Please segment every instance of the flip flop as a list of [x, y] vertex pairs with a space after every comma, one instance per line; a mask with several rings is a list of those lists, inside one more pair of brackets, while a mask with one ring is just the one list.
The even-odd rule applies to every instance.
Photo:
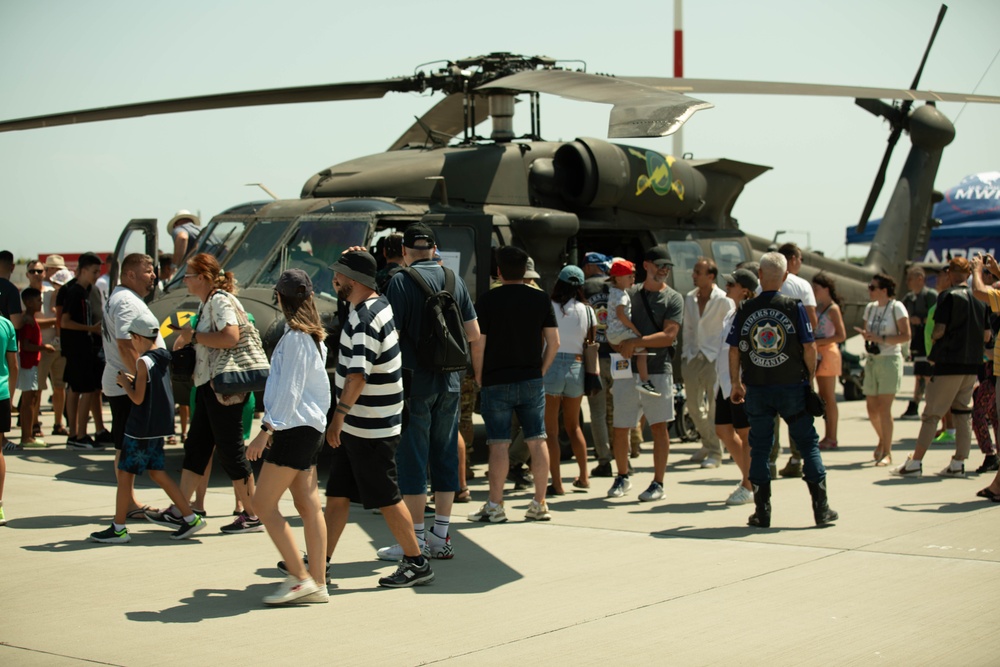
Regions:
[[1000, 502], [1000, 494], [994, 493], [987, 487], [979, 491], [975, 494], [979, 497], [985, 498], [995, 502]]
[[467, 487], [462, 489], [456, 494], [454, 498], [454, 502], [466, 503], [471, 501], [471, 495], [470, 491]]
[[145, 506], [141, 506], [129, 511], [126, 515], [128, 519], [141, 520], [146, 520], [146, 516], [145, 512], [148, 510], [154, 512], [157, 510], [153, 510], [147, 505]]

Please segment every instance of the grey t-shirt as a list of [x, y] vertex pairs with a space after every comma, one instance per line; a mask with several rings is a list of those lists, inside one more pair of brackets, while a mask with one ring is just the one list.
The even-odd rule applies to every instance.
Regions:
[[[680, 294], [668, 286], [659, 292], [650, 292], [643, 289], [640, 284], [628, 290], [632, 300], [632, 321], [643, 335], [651, 335], [663, 330], [663, 323], [668, 320], [676, 322], [680, 326], [683, 322], [683, 299]], [[671, 354], [667, 351], [671, 348], [659, 347], [661, 348], [648, 348], [648, 370], [650, 374], [672, 374]], [[643, 295], [650, 308], [645, 306]], [[653, 320], [648, 315], [652, 310]]]

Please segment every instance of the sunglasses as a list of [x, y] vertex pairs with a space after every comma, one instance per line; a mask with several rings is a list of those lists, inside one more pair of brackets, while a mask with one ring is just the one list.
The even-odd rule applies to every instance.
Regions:
[[871, 283], [867, 286], [869, 290], [872, 290], [885, 289], [879, 285], [874, 283]]
[[44, 273], [44, 269], [31, 269], [26, 272], [29, 274], [35, 274], [40, 275]]

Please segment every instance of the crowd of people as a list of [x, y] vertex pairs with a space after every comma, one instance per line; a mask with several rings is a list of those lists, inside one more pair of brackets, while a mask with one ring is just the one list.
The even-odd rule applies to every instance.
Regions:
[[[433, 229], [417, 222], [385, 240], [383, 267], [364, 247], [349, 248], [332, 267], [333, 288], [343, 305], [333, 383], [327, 375], [327, 333], [317, 313], [310, 276], [297, 268], [282, 272], [273, 290], [287, 326], [271, 357], [260, 429], [251, 439], [245, 423], [253, 392], [219, 393], [212, 382], [218, 356], [241, 345], [250, 323], [233, 279], [210, 253], [185, 257], [184, 285], [201, 303], [196, 317], [177, 330], [170, 352], [144, 299], [157, 286], [154, 259], [138, 252], [122, 259], [119, 285], [103, 300], [94, 294], [102, 260], [91, 253], [81, 254], [74, 279], [58, 255], [28, 264], [29, 287], [19, 293], [9, 281], [13, 257], [0, 252], [0, 342], [6, 350], [0, 370], [0, 434], [11, 430], [11, 388], [20, 389], [21, 448], [45, 446], [36, 429], [42, 391], [53, 381], [54, 428], [74, 449], [114, 444], [117, 488], [113, 521], [89, 539], [114, 545], [131, 541], [127, 521], [144, 520], [171, 529], [171, 539], [188, 539], [207, 527], [203, 491], [214, 459], [232, 480], [237, 509], [222, 533], [267, 532], [276, 545], [286, 579], [264, 603], [274, 605], [326, 602], [330, 564], [354, 502], [381, 513], [396, 542], [377, 549], [377, 558], [398, 563], [396, 571], [377, 582], [384, 587], [406, 587], [433, 582], [432, 560], [456, 555], [449, 531], [454, 503], [466, 502], [471, 415], [478, 394], [488, 450], [488, 496], [469, 521], [504, 523], [504, 482], [534, 490], [525, 520], [551, 521], [550, 498], [562, 496], [560, 421], [579, 469], [572, 487], [589, 490], [595, 478], [611, 478], [610, 498], [630, 494], [640, 417], [653, 435], [653, 477], [637, 498], [648, 503], [663, 499], [670, 424], [675, 418], [673, 363], [679, 362], [691, 416], [702, 440], [692, 462], [716, 469], [729, 454], [741, 475], [726, 504], [755, 506], [747, 525], [764, 528], [771, 525], [771, 481], [780, 476], [805, 478], [817, 526], [834, 522], [821, 452], [838, 449], [835, 386], [841, 371], [840, 345], [847, 336], [835, 279], [827, 274], [801, 279], [802, 251], [790, 243], [721, 277], [715, 261], [701, 257], [692, 268], [693, 289], [682, 296], [667, 284], [673, 264], [666, 246], [651, 246], [640, 259], [645, 278], [636, 286], [636, 264], [590, 251], [581, 264], [562, 267], [550, 294], [539, 289], [531, 257], [515, 245], [495, 249], [497, 281], [474, 301], [463, 280], [441, 262]], [[1000, 268], [989, 256], [951, 259], [937, 294], [925, 286], [921, 269], [910, 270], [906, 300], [896, 300], [894, 279], [881, 273], [872, 278], [860, 333], [866, 348], [864, 391], [876, 439], [875, 465], [892, 465], [893, 401], [903, 378], [903, 349], [908, 345], [918, 386], [903, 418], [913, 417], [923, 399], [922, 426], [914, 453], [891, 473], [918, 477], [930, 442], [955, 442], [955, 453], [942, 476], [964, 476], [973, 431], [986, 457], [978, 472], [996, 471], [997, 398], [993, 380], [1000, 367], [1000, 346], [987, 358], [1000, 315], [1000, 291], [990, 287]], [[165, 470], [164, 444], [175, 433], [175, 407], [191, 395], [179, 484]], [[172, 501], [162, 511], [141, 505], [134, 495], [134, 478], [146, 471]], [[303, 522], [306, 550], [303, 559], [278, 501], [288, 490]], [[600, 387], [585, 392], [584, 350], [598, 342]], [[586, 392], [597, 466], [588, 472], [586, 444], [579, 416]], [[451, 335], [468, 355], [468, 369], [436, 354]], [[321, 501], [316, 464], [324, 447], [332, 447], [331, 472]], [[791, 460], [778, 472], [780, 422], [788, 427]], [[1000, 474], [978, 495], [1000, 503]], [[192, 369], [170, 366], [183, 351], [194, 351]], [[111, 406], [111, 430], [100, 421], [102, 394]], [[5, 466], [0, 455], [0, 523]], [[91, 415], [98, 429], [93, 439], [86, 433]], [[820, 439], [814, 420], [824, 418], [824, 437]], [[196, 235], [197, 224], [173, 225]], [[424, 523], [431, 503], [434, 524]], [[250, 462], [261, 460], [256, 477]]]

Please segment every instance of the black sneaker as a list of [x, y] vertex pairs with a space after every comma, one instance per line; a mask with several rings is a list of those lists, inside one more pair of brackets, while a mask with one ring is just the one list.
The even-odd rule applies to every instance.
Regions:
[[193, 512], [198, 516], [203, 518], [207, 517], [207, 511], [203, 509], [194, 509], [193, 507]]
[[405, 560], [401, 561], [393, 574], [379, 579], [378, 582], [379, 586], [391, 588], [403, 588], [430, 583], [434, 579], [434, 575], [431, 569], [429, 560], [425, 559], [422, 566], [418, 566]]
[[919, 417], [918, 407], [916, 403], [912, 400], [908, 402], [908, 406], [904, 413], [900, 414], [900, 419], [913, 418]]
[[611, 466], [611, 461], [599, 463], [595, 468], [593, 468], [590, 474], [593, 477], [611, 477], [615, 476]]
[[[284, 561], [280, 561], [277, 563], [277, 567], [284, 575], [291, 575], [287, 569]], [[326, 575], [329, 580], [330, 574], [330, 570], [331, 564], [329, 559], [327, 559], [326, 566]], [[303, 555], [303, 562], [308, 570], [308, 555]]]
[[520, 466], [512, 466], [509, 470], [507, 477], [507, 481], [514, 483], [514, 490], [523, 490], [533, 487], [533, 476], [524, 467]]
[[88, 434], [81, 437], [68, 437], [67, 442], [67, 447], [71, 449], [86, 450], [98, 450], [103, 448], [103, 446], [94, 441]]
[[256, 532], [263, 532], [265, 529], [262, 523], [259, 519], [252, 519], [244, 512], [239, 515], [232, 523], [221, 528], [221, 532], [227, 534], [232, 534]]
[[207, 522], [200, 516], [196, 514], [194, 520], [190, 522], [183, 522], [183, 525], [169, 537], [174, 540], [188, 539], [207, 526]]
[[99, 445], [113, 445], [114, 441], [111, 432], [105, 429], [95, 435], [94, 442]]
[[148, 510], [144, 511], [147, 521], [165, 527], [175, 529], [179, 529], [187, 525], [183, 518], [175, 515], [168, 508], [160, 511]]

